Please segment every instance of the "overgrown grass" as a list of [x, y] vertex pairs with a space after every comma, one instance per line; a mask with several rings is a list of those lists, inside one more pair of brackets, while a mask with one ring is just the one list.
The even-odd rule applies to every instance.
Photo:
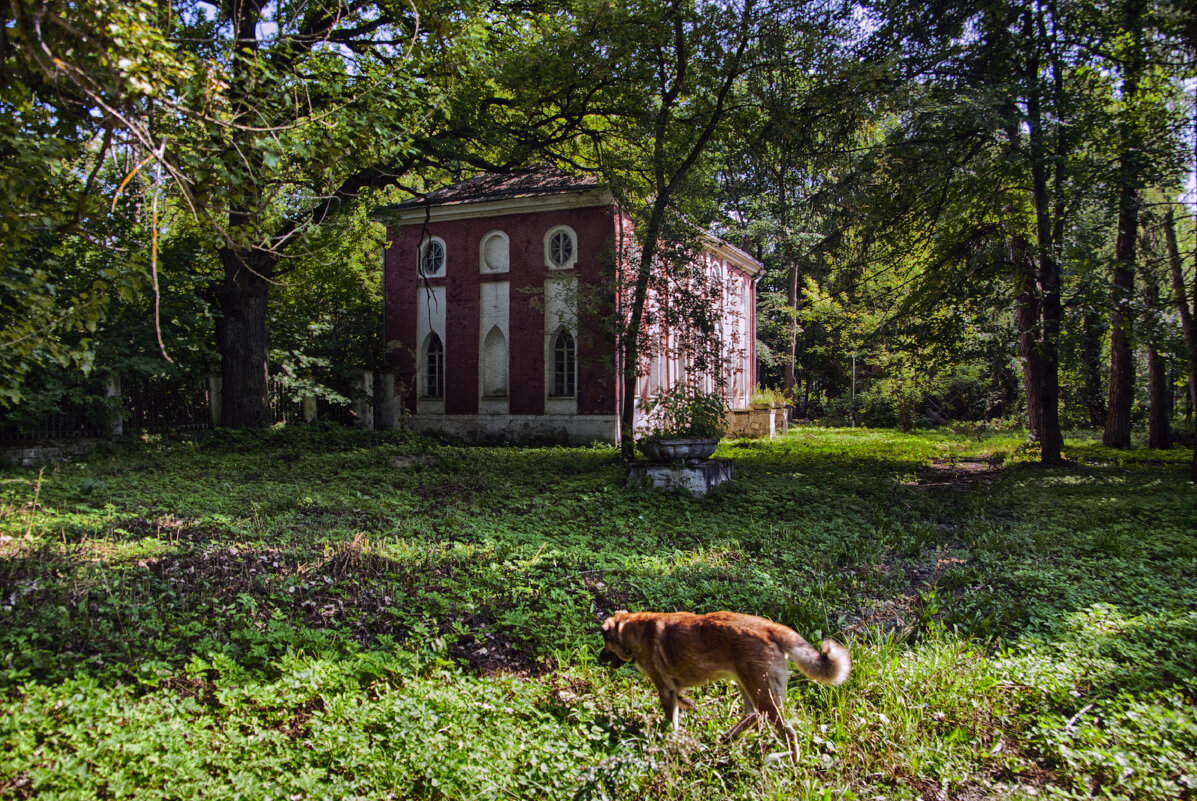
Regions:
[[[142, 440], [43, 470], [0, 469], [0, 797], [23, 798], [935, 798], [1039, 797], [1193, 798], [1197, 791], [1197, 490], [1186, 481], [1188, 451], [1111, 451], [1081, 439], [1067, 442], [1068, 468], [1041, 469], [1016, 438], [799, 428], [781, 440], [724, 442], [718, 455], [736, 460], [736, 479], [703, 500], [624, 488], [624, 469], [614, 449], [459, 448], [412, 436], [303, 427]], [[851, 645], [856, 669], [846, 686], [828, 690], [794, 676], [788, 710], [803, 744], [798, 769], [763, 759], [780, 748], [768, 733], [717, 744], [739, 711], [733, 690], [719, 685], [698, 691], [680, 735], [666, 734], [654, 694], [633, 669], [599, 662], [598, 623], [615, 608], [738, 610], [780, 619], [811, 639], [831, 634]]]

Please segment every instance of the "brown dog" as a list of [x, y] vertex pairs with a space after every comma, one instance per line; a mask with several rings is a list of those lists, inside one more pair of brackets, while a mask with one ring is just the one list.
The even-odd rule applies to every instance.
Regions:
[[602, 629], [606, 649], [625, 661], [633, 659], [655, 685], [665, 714], [675, 730], [679, 727], [679, 705], [689, 708], [694, 704], [681, 694], [682, 689], [728, 678], [736, 683], [743, 699], [744, 717], [723, 736], [724, 743], [740, 734], [760, 715], [772, 722], [786, 739], [789, 752], [795, 761], [798, 757], [796, 732], [782, 716], [789, 673], [786, 659], [792, 660], [803, 674], [820, 683], [836, 686], [846, 681], [852, 664], [847, 650], [837, 642], [824, 638], [820, 652], [788, 627], [760, 617], [723, 611], [708, 614], [636, 612], [618, 611], [603, 622]]

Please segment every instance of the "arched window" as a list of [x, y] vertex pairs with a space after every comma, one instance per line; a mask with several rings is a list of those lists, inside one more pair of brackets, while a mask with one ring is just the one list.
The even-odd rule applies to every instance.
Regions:
[[494, 326], [488, 333], [483, 344], [483, 397], [500, 398], [507, 396], [508, 373], [508, 362], [506, 341], [498, 326]]
[[574, 339], [568, 330], [562, 329], [555, 338], [553, 348], [553, 378], [551, 395], [555, 397], [571, 397], [575, 396], [576, 349]]
[[421, 248], [419, 262], [420, 274], [426, 277], [438, 277], [444, 274], [446, 262], [446, 252], [444, 242], [436, 237], [424, 242]]
[[440, 338], [435, 332], [430, 335], [426, 346], [425, 361], [425, 397], [432, 398], [444, 398], [444, 349]]

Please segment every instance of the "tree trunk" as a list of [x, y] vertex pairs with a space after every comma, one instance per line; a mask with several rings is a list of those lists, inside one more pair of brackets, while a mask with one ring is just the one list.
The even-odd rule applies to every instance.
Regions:
[[267, 392], [268, 348], [267, 322], [268, 276], [273, 273], [274, 259], [260, 252], [237, 251], [225, 248], [220, 254], [226, 275], [216, 291], [220, 313], [216, 321], [216, 336], [222, 366], [221, 425], [231, 428], [262, 427], [270, 423]]
[[1149, 389], [1150, 393], [1149, 426], [1149, 449], [1167, 449], [1171, 445], [1169, 396], [1168, 389], [1166, 361], [1153, 345], [1148, 352]]
[[1039, 441], [1042, 415], [1041, 386], [1042, 367], [1038, 345], [1038, 333], [1040, 317], [1039, 305], [1026, 244], [1021, 238], [1016, 238], [1011, 248], [1013, 262], [1015, 270], [1015, 285], [1020, 291], [1015, 301], [1015, 313], [1027, 410], [1028, 431], [1032, 441]]
[[1119, 215], [1119, 229], [1115, 256], [1117, 261], [1112, 279], [1112, 298], [1114, 306], [1110, 316], [1111, 350], [1108, 408], [1102, 442], [1110, 447], [1129, 448], [1131, 443], [1130, 417], [1133, 394], [1133, 380], [1134, 370], [1129, 335], [1131, 324], [1130, 302], [1134, 287], [1134, 276], [1132, 266], [1135, 250], [1135, 233], [1137, 225], [1136, 193], [1132, 189], [1124, 188]]
[[[1154, 449], [1167, 449], [1171, 446], [1170, 416], [1171, 412], [1169, 398], [1166, 359], [1159, 353], [1154, 336], [1148, 350], [1149, 412], [1149, 423], [1148, 427], [1149, 441], [1148, 447]], [[1159, 304], [1159, 289], [1153, 277], [1145, 289], [1145, 301], [1148, 309], [1157, 309]]]
[[1108, 411], [1102, 442], [1110, 447], [1129, 448], [1131, 443], [1130, 419], [1133, 394], [1134, 371], [1130, 339], [1132, 323], [1131, 304], [1134, 288], [1134, 266], [1138, 225], [1141, 148], [1135, 137], [1135, 127], [1132, 123], [1135, 116], [1140, 75], [1143, 66], [1141, 49], [1143, 0], [1131, 0], [1126, 7], [1125, 29], [1134, 40], [1134, 50], [1124, 70], [1119, 176], [1118, 230], [1115, 251], [1115, 264], [1112, 277], [1111, 352]]
[[655, 201], [645, 230], [633, 291], [629, 320], [622, 337], [623, 379], [623, 401], [621, 411], [621, 455], [626, 460], [632, 460], [635, 451], [634, 428], [637, 397], [636, 392], [639, 375], [639, 363], [643, 344], [641, 330], [648, 293], [648, 287], [668, 197], [666, 193], [660, 193]]
[[796, 261], [790, 265], [787, 295], [787, 303], [792, 316], [789, 327], [789, 335], [787, 339], [788, 351], [785, 366], [783, 389], [787, 397], [793, 397], [794, 388], [796, 383], [798, 332], [798, 324], [796, 310], [797, 306], [799, 270]]
[[1083, 401], [1087, 410], [1090, 428], [1103, 428], [1106, 415], [1100, 358], [1104, 329], [1101, 322], [1101, 318], [1097, 311], [1090, 309], [1083, 314], [1082, 323], [1081, 365], [1083, 376]]
[[[1036, 231], [1035, 285], [1037, 289], [1038, 323], [1031, 340], [1038, 359], [1029, 363], [1029, 377], [1036, 388], [1028, 394], [1028, 412], [1032, 410], [1032, 399], [1039, 409], [1035, 429], [1041, 447], [1041, 463], [1058, 464], [1062, 457], [1062, 437], [1059, 426], [1058, 406], [1059, 386], [1058, 341], [1061, 318], [1059, 248], [1063, 211], [1062, 198], [1063, 140], [1058, 137], [1056, 152], [1048, 153], [1042, 109], [1039, 51], [1033, 44], [1027, 66], [1029, 85], [1026, 101], [1029, 149]], [[1025, 28], [1029, 40], [1036, 29], [1041, 42], [1051, 44], [1041, 15], [1033, 17], [1028, 9], [1025, 19]], [[1055, 91], [1051, 98], [1058, 114], [1062, 102], [1058, 64], [1051, 60]], [[1053, 172], [1056, 204], [1053, 210], [1048, 184], [1049, 157]], [[1024, 294], [1031, 285], [1028, 268], [1024, 273]], [[1026, 301], [1019, 306], [1031, 310], [1032, 303]], [[1025, 262], [1030, 261], [1025, 255], [1020, 258]], [[1047, 53], [1055, 50], [1048, 46]]]
[[[1172, 289], [1177, 309], [1181, 319], [1182, 331], [1186, 347], [1189, 382], [1190, 403], [1197, 409], [1197, 274], [1194, 279], [1193, 299], [1190, 300], [1183, 277], [1183, 266], [1178, 247], [1172, 210], [1170, 208], [1165, 217], [1165, 235]], [[1190, 481], [1197, 481], [1197, 441], [1195, 441], [1193, 459], [1190, 472]]]

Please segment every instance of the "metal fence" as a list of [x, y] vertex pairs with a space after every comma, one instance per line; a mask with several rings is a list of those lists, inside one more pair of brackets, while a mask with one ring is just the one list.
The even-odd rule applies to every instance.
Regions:
[[126, 431], [140, 431], [148, 433], [156, 433], [205, 429], [210, 427], [208, 389], [203, 379], [191, 379], [182, 383], [157, 377], [126, 383], [122, 386], [124, 405], [123, 426]]
[[17, 442], [48, 439], [62, 440], [68, 439], [102, 437], [107, 435], [109, 430], [107, 420], [92, 408], [95, 404], [73, 402], [68, 400], [62, 400], [57, 405], [57, 409], [32, 422], [17, 422], [5, 417], [0, 419], [0, 442]]
[[[0, 411], [0, 443], [15, 443], [42, 440], [61, 440], [83, 438], [102, 438], [138, 432], [151, 433], [200, 430], [212, 427], [212, 393], [220, 383], [201, 376], [180, 381], [160, 376], [109, 382], [108, 387], [89, 386], [81, 401], [73, 401], [68, 394], [58, 400], [53, 411], [34, 421]], [[359, 423], [350, 404], [331, 402], [323, 398], [309, 398], [306, 416], [304, 402], [289, 394], [279, 381], [270, 379], [267, 390], [270, 422], [292, 424], [305, 422], [309, 417], [351, 425]], [[355, 392], [349, 387], [336, 387], [348, 398]]]
[[295, 423], [304, 421], [303, 403], [288, 395], [280, 383], [272, 379], [268, 379], [267, 390], [269, 414], [272, 423]]

